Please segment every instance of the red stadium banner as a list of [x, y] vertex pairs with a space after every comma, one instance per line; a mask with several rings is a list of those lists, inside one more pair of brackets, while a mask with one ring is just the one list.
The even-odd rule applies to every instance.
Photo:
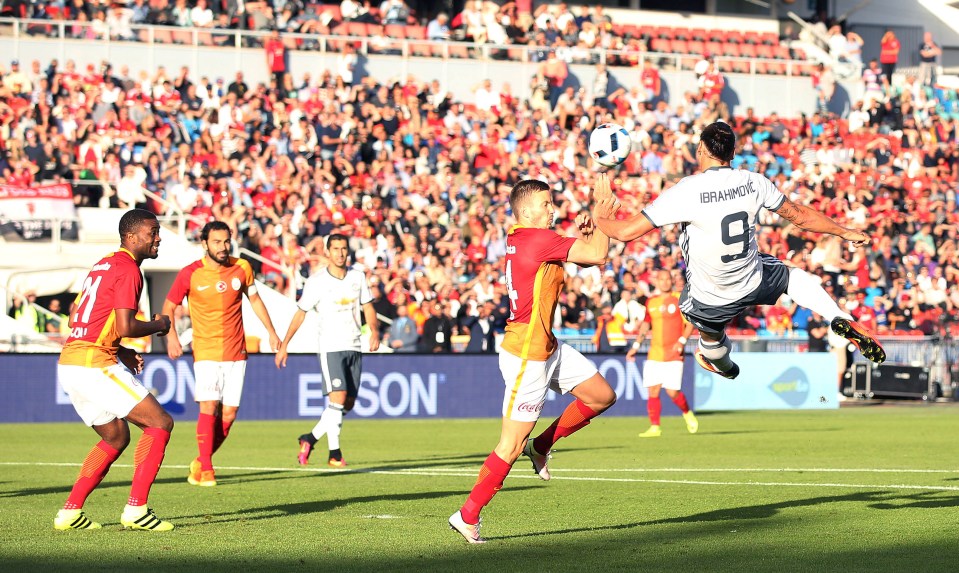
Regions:
[[25, 187], [9, 185], [0, 185], [0, 232], [6, 240], [34, 240], [51, 238], [54, 224], [58, 221], [61, 227], [61, 238], [75, 240], [78, 236], [78, 223], [72, 188], [68, 183], [35, 187]]

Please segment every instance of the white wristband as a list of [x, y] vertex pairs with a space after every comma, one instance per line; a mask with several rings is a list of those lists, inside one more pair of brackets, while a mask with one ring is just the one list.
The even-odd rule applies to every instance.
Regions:
[[684, 344], [687, 342], [687, 338], [683, 336], [678, 337], [678, 341], [680, 344]]
[[639, 341], [635, 341], [632, 345], [632, 349], [637, 351], [640, 349], [640, 345], [641, 346]]

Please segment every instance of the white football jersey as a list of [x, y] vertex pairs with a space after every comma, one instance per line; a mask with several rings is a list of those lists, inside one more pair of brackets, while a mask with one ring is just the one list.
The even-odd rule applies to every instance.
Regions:
[[755, 234], [755, 228], [761, 208], [777, 210], [786, 198], [766, 176], [748, 171], [723, 167], [710, 169], [700, 174], [687, 177], [665, 192], [642, 212], [657, 227], [678, 223], [682, 225], [680, 244], [686, 263], [690, 297], [698, 302], [712, 306], [720, 306], [740, 300], [758, 287], [763, 276]]
[[319, 316], [319, 352], [361, 351], [361, 306], [372, 301], [372, 295], [364, 274], [356, 270], [348, 270], [343, 279], [335, 278], [326, 268], [307, 278], [298, 306], [303, 311], [315, 310]]

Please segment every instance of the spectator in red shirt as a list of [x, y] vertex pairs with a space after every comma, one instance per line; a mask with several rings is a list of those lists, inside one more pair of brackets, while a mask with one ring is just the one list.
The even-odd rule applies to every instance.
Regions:
[[658, 70], [650, 59], [644, 60], [643, 68], [641, 72], [641, 81], [646, 93], [646, 102], [655, 102], [661, 97], [661, 79]]
[[882, 71], [890, 86], [892, 83], [892, 76], [897, 65], [900, 48], [900, 43], [892, 30], [886, 30], [881, 40], [880, 63], [882, 67]]
[[264, 43], [264, 47], [266, 52], [267, 66], [275, 81], [277, 88], [281, 88], [284, 84], [284, 77], [287, 71], [286, 60], [286, 49], [277, 30], [273, 30], [268, 38]]

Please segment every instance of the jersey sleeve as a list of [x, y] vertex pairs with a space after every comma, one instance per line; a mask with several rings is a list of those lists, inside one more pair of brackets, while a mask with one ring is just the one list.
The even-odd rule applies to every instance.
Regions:
[[550, 262], [555, 261], [564, 262], [567, 260], [570, 249], [577, 239], [573, 237], [563, 237], [551, 230], [546, 229], [542, 229], [534, 235], [535, 239], [532, 241], [533, 253], [532, 253], [536, 260], [543, 262]]
[[360, 294], [359, 301], [362, 306], [373, 301], [373, 296], [366, 277], [363, 273], [358, 272], [358, 277], [360, 285]]
[[113, 307], [116, 309], [139, 309], [139, 300], [143, 285], [143, 279], [138, 266], [124, 266], [115, 274], [114, 300]]
[[166, 298], [170, 302], [179, 306], [188, 295], [190, 290], [190, 282], [194, 269], [193, 264], [181, 270], [174, 281]]
[[688, 198], [684, 199], [682, 190], [685, 186], [681, 182], [661, 194], [654, 202], [643, 209], [642, 214], [656, 227], [661, 227], [672, 224], [689, 221], [690, 205]]
[[[643, 307], [644, 311], [643, 322], [651, 325], [652, 322], [651, 317], [651, 310], [648, 301]], [[653, 299], [648, 299], [651, 300]]]
[[777, 188], [773, 182], [765, 177], [759, 177], [760, 181], [759, 189], [762, 194], [761, 198], [762, 206], [769, 210], [774, 211], [781, 207], [786, 198], [784, 194]]
[[302, 311], [307, 312], [315, 308], [320, 302], [322, 295], [322, 290], [318, 274], [307, 279], [303, 289], [302, 295], [297, 303], [297, 307]]

